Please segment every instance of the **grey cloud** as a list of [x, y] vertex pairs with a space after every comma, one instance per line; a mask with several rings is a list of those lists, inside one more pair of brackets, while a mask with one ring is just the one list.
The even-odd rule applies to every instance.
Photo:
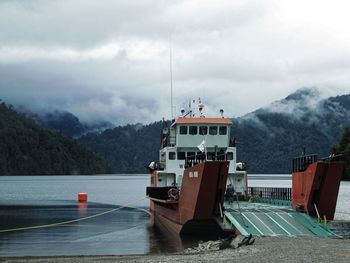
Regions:
[[80, 0], [76, 1], [58, 0], [52, 1], [35, 1], [31, 4], [13, 3], [8, 2], [0, 4], [0, 41], [4, 44], [16, 44], [20, 45], [33, 44], [41, 46], [50, 45], [72, 45], [76, 47], [85, 47], [98, 44], [118, 38], [124, 38], [131, 35], [145, 36], [152, 37], [153, 34], [157, 34], [163, 25], [154, 19], [158, 13], [161, 13], [164, 6], [161, 1], [92, 1]]
[[35, 1], [7, 1], [0, 4], [0, 39], [1, 43], [23, 45], [29, 44], [42, 46], [51, 45], [55, 46], [68, 45], [78, 47], [85, 47], [97, 45], [106, 41], [117, 39], [124, 39], [134, 35], [140, 38], [162, 39], [169, 37], [171, 33], [181, 35], [181, 39], [186, 47], [194, 34], [202, 35], [208, 32], [222, 32], [227, 28], [235, 28], [239, 29], [243, 26], [251, 24], [261, 17], [264, 11], [262, 7], [248, 2], [240, 5], [235, 8], [214, 8], [210, 10], [201, 10], [205, 3], [198, 2], [196, 8], [187, 13], [185, 8], [180, 8], [187, 5], [187, 1], [163, 1], [149, 0], [127, 1], [113, 1], [57, 0], [51, 1], [37, 0]]
[[[193, 0], [179, 1], [161, 1], [149, 0], [133, 1], [38, 0], [34, 1], [0, 1], [0, 97], [10, 103], [21, 104], [42, 110], [49, 107], [71, 111], [83, 120], [92, 121], [103, 119], [120, 124], [141, 122], [146, 123], [165, 117], [170, 118], [169, 40], [172, 39], [174, 100], [177, 111], [191, 98], [201, 97], [206, 106], [206, 116], [217, 115], [220, 108], [224, 108], [226, 116], [236, 117], [285, 97], [299, 87], [316, 86], [329, 91], [329, 96], [349, 92], [348, 58], [350, 54], [345, 43], [332, 39], [332, 44], [338, 44], [343, 48], [337, 48], [321, 41], [324, 37], [322, 30], [313, 34], [313, 40], [308, 37], [308, 25], [304, 24], [305, 30], [294, 27], [294, 23], [277, 19], [280, 10], [276, 9], [274, 1], [226, 1], [218, 2]], [[313, 43], [320, 43], [316, 50]], [[349, 32], [344, 32], [344, 40]], [[275, 107], [283, 109], [280, 104]]]
[[84, 63], [53, 63], [37, 62], [22, 64], [0, 65], [0, 97], [7, 102], [17, 105], [25, 105], [29, 108], [35, 111], [40, 111], [50, 109], [65, 109], [77, 115], [84, 121], [94, 121], [104, 119], [116, 124], [124, 124], [130, 122], [149, 122], [153, 120], [157, 104], [156, 100], [160, 97], [157, 93], [152, 92], [152, 87], [141, 87], [142, 82], [139, 78], [143, 79], [139, 72], [130, 70], [126, 73], [125, 66], [115, 63], [112, 65], [95, 63], [91, 65]]

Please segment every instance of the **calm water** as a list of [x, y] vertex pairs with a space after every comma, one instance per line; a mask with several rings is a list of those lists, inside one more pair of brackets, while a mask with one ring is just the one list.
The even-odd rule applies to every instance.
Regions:
[[[145, 197], [145, 188], [149, 183], [149, 175], [103, 175], [98, 176], [0, 176], [0, 229], [7, 229], [56, 223], [92, 215], [103, 212]], [[159, 253], [179, 251], [185, 247], [193, 245], [194, 240], [181, 241], [165, 236], [157, 230], [149, 227], [148, 200], [143, 200], [129, 208], [116, 211], [111, 213], [72, 224], [54, 227], [0, 233], [0, 256], [28, 256], [51, 255], [85, 255], [134, 254]], [[335, 218], [339, 220], [350, 220], [350, 182], [342, 182], [339, 195]], [[266, 186], [291, 187], [291, 177], [286, 175], [272, 176], [265, 176], [251, 175], [249, 179], [249, 186]], [[79, 205], [77, 201], [77, 195], [80, 191], [88, 193], [88, 206]]]

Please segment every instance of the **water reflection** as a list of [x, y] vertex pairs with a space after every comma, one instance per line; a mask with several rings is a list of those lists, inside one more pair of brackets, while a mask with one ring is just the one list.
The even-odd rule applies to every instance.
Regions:
[[87, 213], [88, 203], [86, 202], [79, 202], [78, 204], [78, 208], [79, 216], [81, 217], [85, 217]]
[[[197, 244], [199, 240], [209, 240], [211, 237], [201, 238], [187, 236], [181, 237], [164, 229], [150, 226], [150, 216], [146, 209], [138, 208], [125, 208], [111, 213], [81, 221], [58, 226], [5, 232], [0, 234], [0, 256], [41, 256], [64, 255], [96, 255], [147, 254], [170, 253], [183, 251], [185, 248], [192, 247]], [[75, 201], [37, 201], [33, 203], [25, 202], [14, 202], [8, 205], [0, 205], [0, 214], [1, 230], [37, 226], [48, 225], [93, 215], [114, 209], [118, 207], [99, 203], [79, 203]]]
[[[143, 211], [135, 208], [125, 208], [112, 213], [78, 222], [59, 226], [44, 228], [15, 231], [1, 233], [0, 238], [0, 256], [25, 256], [58, 255], [125, 254], [143, 254], [149, 252], [149, 215]], [[0, 207], [0, 215], [1, 229], [9, 229], [21, 227], [27, 227], [51, 224], [75, 219], [100, 213], [117, 207], [95, 203], [91, 203], [83, 205], [76, 202], [69, 201], [61, 202], [44, 203], [33, 205], [20, 204]]]

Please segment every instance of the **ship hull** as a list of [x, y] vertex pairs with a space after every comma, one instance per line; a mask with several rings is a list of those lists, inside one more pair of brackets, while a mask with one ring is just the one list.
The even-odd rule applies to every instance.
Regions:
[[185, 235], [189, 234], [194, 235], [212, 235], [219, 234], [223, 231], [215, 218], [222, 213], [223, 209], [224, 196], [226, 185], [226, 181], [228, 173], [228, 162], [224, 161], [212, 161], [210, 162], [204, 162], [187, 169], [184, 172], [179, 200], [175, 202], [173, 201], [160, 200], [150, 197], [151, 201], [150, 207], [154, 224], [175, 234]]
[[293, 193], [293, 198], [292, 205], [294, 209], [301, 207], [301, 210], [315, 217], [327, 218], [327, 220], [333, 220], [335, 211], [342, 172], [344, 167], [344, 162], [325, 162], [319, 161], [311, 164], [305, 171], [293, 173], [292, 185]]
[[155, 205], [156, 210], [151, 210], [152, 216], [153, 224], [165, 232], [170, 232], [170, 234], [181, 235], [187, 235], [204, 236], [206, 237], [211, 236], [215, 236], [223, 234], [223, 230], [218, 223], [215, 217], [205, 220], [189, 220], [182, 225], [179, 221], [175, 221], [167, 209], [162, 208]]

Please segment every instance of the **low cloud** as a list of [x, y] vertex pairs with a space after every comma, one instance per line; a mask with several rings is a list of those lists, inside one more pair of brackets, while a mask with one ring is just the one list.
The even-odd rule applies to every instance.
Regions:
[[[138, 123], [148, 123], [165, 117], [170, 119], [170, 76], [169, 53], [172, 46], [173, 95], [177, 113], [192, 98], [203, 98], [206, 116], [219, 116], [219, 109], [224, 108], [225, 116], [237, 117], [281, 99], [301, 87], [317, 87], [328, 95], [337, 95], [349, 92], [350, 74], [349, 70], [350, 44], [350, 34], [346, 27], [350, 19], [345, 11], [349, 5], [346, 1], [320, 1], [283, 3], [279, 1], [222, 1], [218, 2], [193, 0], [187, 1], [115, 1], [109, 0], [97, 1], [69, 0], [51, 1], [36, 0], [32, 1], [0, 1], [0, 97], [9, 103], [24, 105], [32, 109], [42, 111], [50, 109], [68, 110], [84, 121], [91, 122], [103, 119], [115, 124]], [[276, 111], [292, 111], [294, 105], [290, 102], [282, 105], [272, 104]]]

